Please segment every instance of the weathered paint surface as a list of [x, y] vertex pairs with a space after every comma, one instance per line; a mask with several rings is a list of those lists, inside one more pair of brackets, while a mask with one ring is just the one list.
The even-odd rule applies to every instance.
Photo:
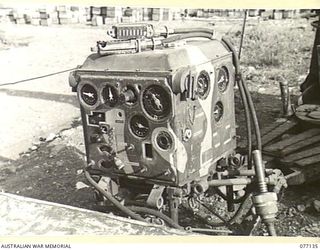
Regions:
[[4, 193], [0, 193], [0, 235], [5, 236], [11, 235], [20, 236], [45, 235], [55, 236], [58, 235], [186, 235], [187, 233], [182, 231], [166, 228], [116, 216], [59, 204]]

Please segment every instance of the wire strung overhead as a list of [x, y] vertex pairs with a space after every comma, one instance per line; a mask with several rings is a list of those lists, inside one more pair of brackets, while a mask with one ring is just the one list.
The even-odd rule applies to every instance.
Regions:
[[70, 69], [64, 70], [48, 74], [40, 76], [30, 78], [17, 81], [13, 82], [4, 83], [0, 84], [0, 87], [11, 85], [13, 85], [24, 82], [35, 80], [51, 76], [64, 73], [67, 72], [77, 69], [78, 68], [72, 68]]

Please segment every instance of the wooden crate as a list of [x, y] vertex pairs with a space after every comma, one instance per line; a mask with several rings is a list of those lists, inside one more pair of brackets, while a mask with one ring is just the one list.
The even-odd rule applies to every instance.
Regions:
[[52, 19], [50, 18], [46, 18], [48, 19], [40, 19], [40, 25], [43, 26], [48, 26], [52, 25]]
[[61, 6], [57, 6], [56, 9], [57, 11], [62, 12], [66, 12], [70, 10], [70, 7], [65, 5], [59, 5]]
[[98, 15], [94, 15], [92, 18], [91, 22], [92, 26], [102, 26], [104, 23], [103, 17]]
[[71, 18], [59, 18], [59, 24], [64, 25], [71, 24], [72, 22]]
[[286, 19], [292, 19], [294, 16], [294, 11], [292, 10], [287, 10], [283, 11], [283, 18]]
[[31, 24], [35, 26], [39, 26], [40, 24], [40, 18], [32, 18], [31, 20]]
[[101, 15], [101, 11], [100, 7], [95, 7], [91, 6], [91, 15]]
[[248, 16], [251, 17], [255, 17], [259, 15], [259, 10], [257, 9], [250, 9], [248, 12]]
[[123, 16], [122, 18], [122, 22], [125, 23], [131, 23], [136, 22], [136, 21], [135, 17], [131, 16], [132, 17]]
[[273, 15], [273, 19], [276, 20], [281, 20], [283, 17], [283, 12], [281, 11], [274, 11]]
[[24, 18], [18, 18], [15, 20], [16, 24], [26, 24], [26, 22]]

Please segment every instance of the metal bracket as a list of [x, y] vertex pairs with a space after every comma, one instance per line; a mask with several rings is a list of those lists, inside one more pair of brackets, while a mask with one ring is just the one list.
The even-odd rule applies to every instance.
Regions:
[[155, 184], [152, 189], [149, 195], [147, 200], [147, 204], [152, 207], [159, 209], [163, 206], [164, 202], [162, 195], [163, 192], [165, 188], [165, 186], [163, 186]]
[[103, 176], [100, 180], [99, 179], [98, 186], [99, 186], [103, 189], [112, 194], [113, 196], [118, 194], [118, 186], [111, 178]]

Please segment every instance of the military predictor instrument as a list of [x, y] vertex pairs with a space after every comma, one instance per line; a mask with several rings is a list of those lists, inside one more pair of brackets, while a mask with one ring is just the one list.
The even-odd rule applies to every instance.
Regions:
[[[248, 156], [236, 153], [236, 135], [234, 101], [234, 86], [238, 83], [248, 119], [255, 116], [249, 93], [240, 78], [237, 59], [232, 46], [226, 39], [218, 37], [215, 32], [209, 29], [171, 29], [167, 27], [156, 28], [148, 24], [115, 25], [108, 33], [112, 40], [97, 42], [96, 53], [89, 56], [82, 66], [70, 74], [70, 84], [80, 100], [88, 166], [85, 172], [89, 181], [96, 189], [96, 197], [102, 204], [112, 204], [132, 218], [168, 225], [178, 228], [187, 228], [193, 231], [204, 231], [187, 223], [185, 211], [200, 218], [207, 227], [206, 232], [215, 232], [214, 226], [226, 226], [230, 233], [230, 225], [238, 223], [244, 209], [240, 204], [250, 199], [252, 191], [256, 191], [254, 203], [260, 216], [272, 224], [276, 213], [276, 198], [267, 186], [278, 187], [279, 171], [265, 170], [258, 149], [253, 156], [251, 141], [248, 150]], [[219, 194], [225, 201], [231, 220], [222, 218], [213, 211], [218, 204], [211, 201], [208, 205], [205, 200]], [[240, 208], [234, 213], [236, 207]]]

